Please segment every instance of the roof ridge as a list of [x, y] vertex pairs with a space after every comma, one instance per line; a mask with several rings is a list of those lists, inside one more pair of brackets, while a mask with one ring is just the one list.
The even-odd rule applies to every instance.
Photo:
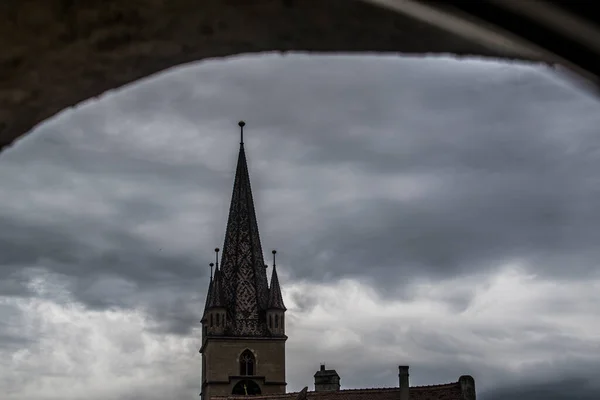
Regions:
[[439, 384], [427, 385], [415, 386], [411, 386], [410, 389], [417, 389], [424, 388], [422, 389], [430, 388], [434, 388], [451, 387], [456, 386], [460, 384], [457, 380], [456, 382], [451, 382]]
[[[400, 387], [386, 387], [382, 388], [363, 388], [343, 389], [336, 391], [322, 391], [324, 392], [310, 391], [307, 393], [309, 397], [316, 398], [328, 396], [342, 396], [346, 394], [373, 393], [383, 393], [396, 392], [400, 391]], [[413, 386], [410, 387], [411, 390], [416, 389], [416, 391], [434, 389], [447, 389], [459, 387], [461, 383], [457, 382], [451, 382], [431, 385]], [[273, 399], [292, 398], [297, 396], [299, 392], [289, 392], [282, 394], [268, 394], [256, 396], [253, 396], [253, 399]], [[225, 399], [229, 400], [236, 399], [247, 399], [243, 396], [226, 396], [213, 396], [217, 399]]]
[[[293, 397], [299, 393], [301, 392], [290, 392], [292, 393], [276, 394], [265, 394], [252, 396], [252, 399], [269, 398], [276, 398], [289, 397]], [[224, 395], [220, 396], [213, 396], [210, 398], [214, 399], [216, 398], [221, 399], [235, 399], [239, 398], [242, 399], [246, 399], [249, 397], [242, 395]]]
[[351, 392], [370, 391], [391, 391], [400, 390], [400, 388], [398, 387], [384, 387], [378, 388], [373, 387], [369, 388], [354, 388], [342, 389], [336, 392]]

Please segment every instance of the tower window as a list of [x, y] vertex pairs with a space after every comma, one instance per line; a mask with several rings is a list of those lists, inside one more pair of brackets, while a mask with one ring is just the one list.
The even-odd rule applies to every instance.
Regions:
[[269, 327], [272, 328], [273, 326], [273, 319], [271, 314], [269, 317]]
[[213, 327], [213, 314], [210, 314], [210, 327]]
[[240, 357], [240, 375], [245, 376], [249, 376], [254, 375], [255, 363], [255, 359], [253, 353], [249, 350], [245, 350]]
[[216, 326], [219, 327], [220, 325], [220, 314], [217, 314], [216, 317]]
[[277, 314], [275, 317], [275, 328], [278, 328], [279, 326], [279, 317]]

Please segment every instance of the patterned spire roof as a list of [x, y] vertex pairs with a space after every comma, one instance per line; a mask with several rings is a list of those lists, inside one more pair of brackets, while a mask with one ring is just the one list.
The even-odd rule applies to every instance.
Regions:
[[[221, 268], [222, 290], [227, 309], [227, 330], [229, 334], [240, 336], [260, 336], [266, 333], [266, 322], [265, 311], [267, 307], [269, 291], [258, 227], [251, 188], [246, 157], [242, 138], [240, 147], [223, 250], [221, 262]], [[244, 122], [239, 122], [243, 132]]]
[[281, 292], [281, 290], [277, 273], [276, 266], [273, 266], [273, 270], [270, 284], [269, 295], [268, 308], [272, 309], [276, 309], [287, 310], [284, 304]]

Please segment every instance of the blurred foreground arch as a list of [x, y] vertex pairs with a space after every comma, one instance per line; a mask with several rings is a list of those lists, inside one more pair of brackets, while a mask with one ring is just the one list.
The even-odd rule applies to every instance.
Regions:
[[356, 0], [16, 0], [0, 1], [0, 140], [0, 150], [37, 125], [64, 109], [106, 92], [177, 65], [199, 60], [247, 53], [272, 52], [440, 54], [534, 61], [563, 66], [594, 88], [598, 86], [600, 71], [600, 31], [598, 14], [591, 1], [482, 0], [474, 1]]

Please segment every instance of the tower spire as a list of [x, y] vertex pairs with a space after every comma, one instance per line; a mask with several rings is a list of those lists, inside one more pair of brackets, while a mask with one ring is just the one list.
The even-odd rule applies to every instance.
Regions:
[[244, 121], [239, 121], [241, 141], [231, 201], [221, 261], [221, 282], [227, 310], [230, 334], [242, 336], [262, 336], [266, 330], [266, 311], [269, 293], [266, 272], [255, 211], [247, 163], [243, 142], [243, 129], [245, 125]]
[[[202, 357], [202, 398], [206, 400], [227, 392], [237, 395], [250, 395], [263, 393], [286, 394], [285, 371], [285, 312], [274, 261], [270, 291], [267, 276], [267, 268], [262, 250], [244, 146], [244, 121], [239, 121], [240, 135], [240, 145], [224, 241], [219, 255], [219, 249], [215, 249], [215, 271], [210, 282], [204, 316], [201, 321], [203, 329], [201, 353]], [[238, 353], [242, 362], [239, 369], [232, 362], [232, 353]], [[227, 341], [228, 351], [222, 352], [223, 340]], [[234, 379], [238, 382], [231, 387]], [[238, 380], [240, 374], [244, 379]]]

